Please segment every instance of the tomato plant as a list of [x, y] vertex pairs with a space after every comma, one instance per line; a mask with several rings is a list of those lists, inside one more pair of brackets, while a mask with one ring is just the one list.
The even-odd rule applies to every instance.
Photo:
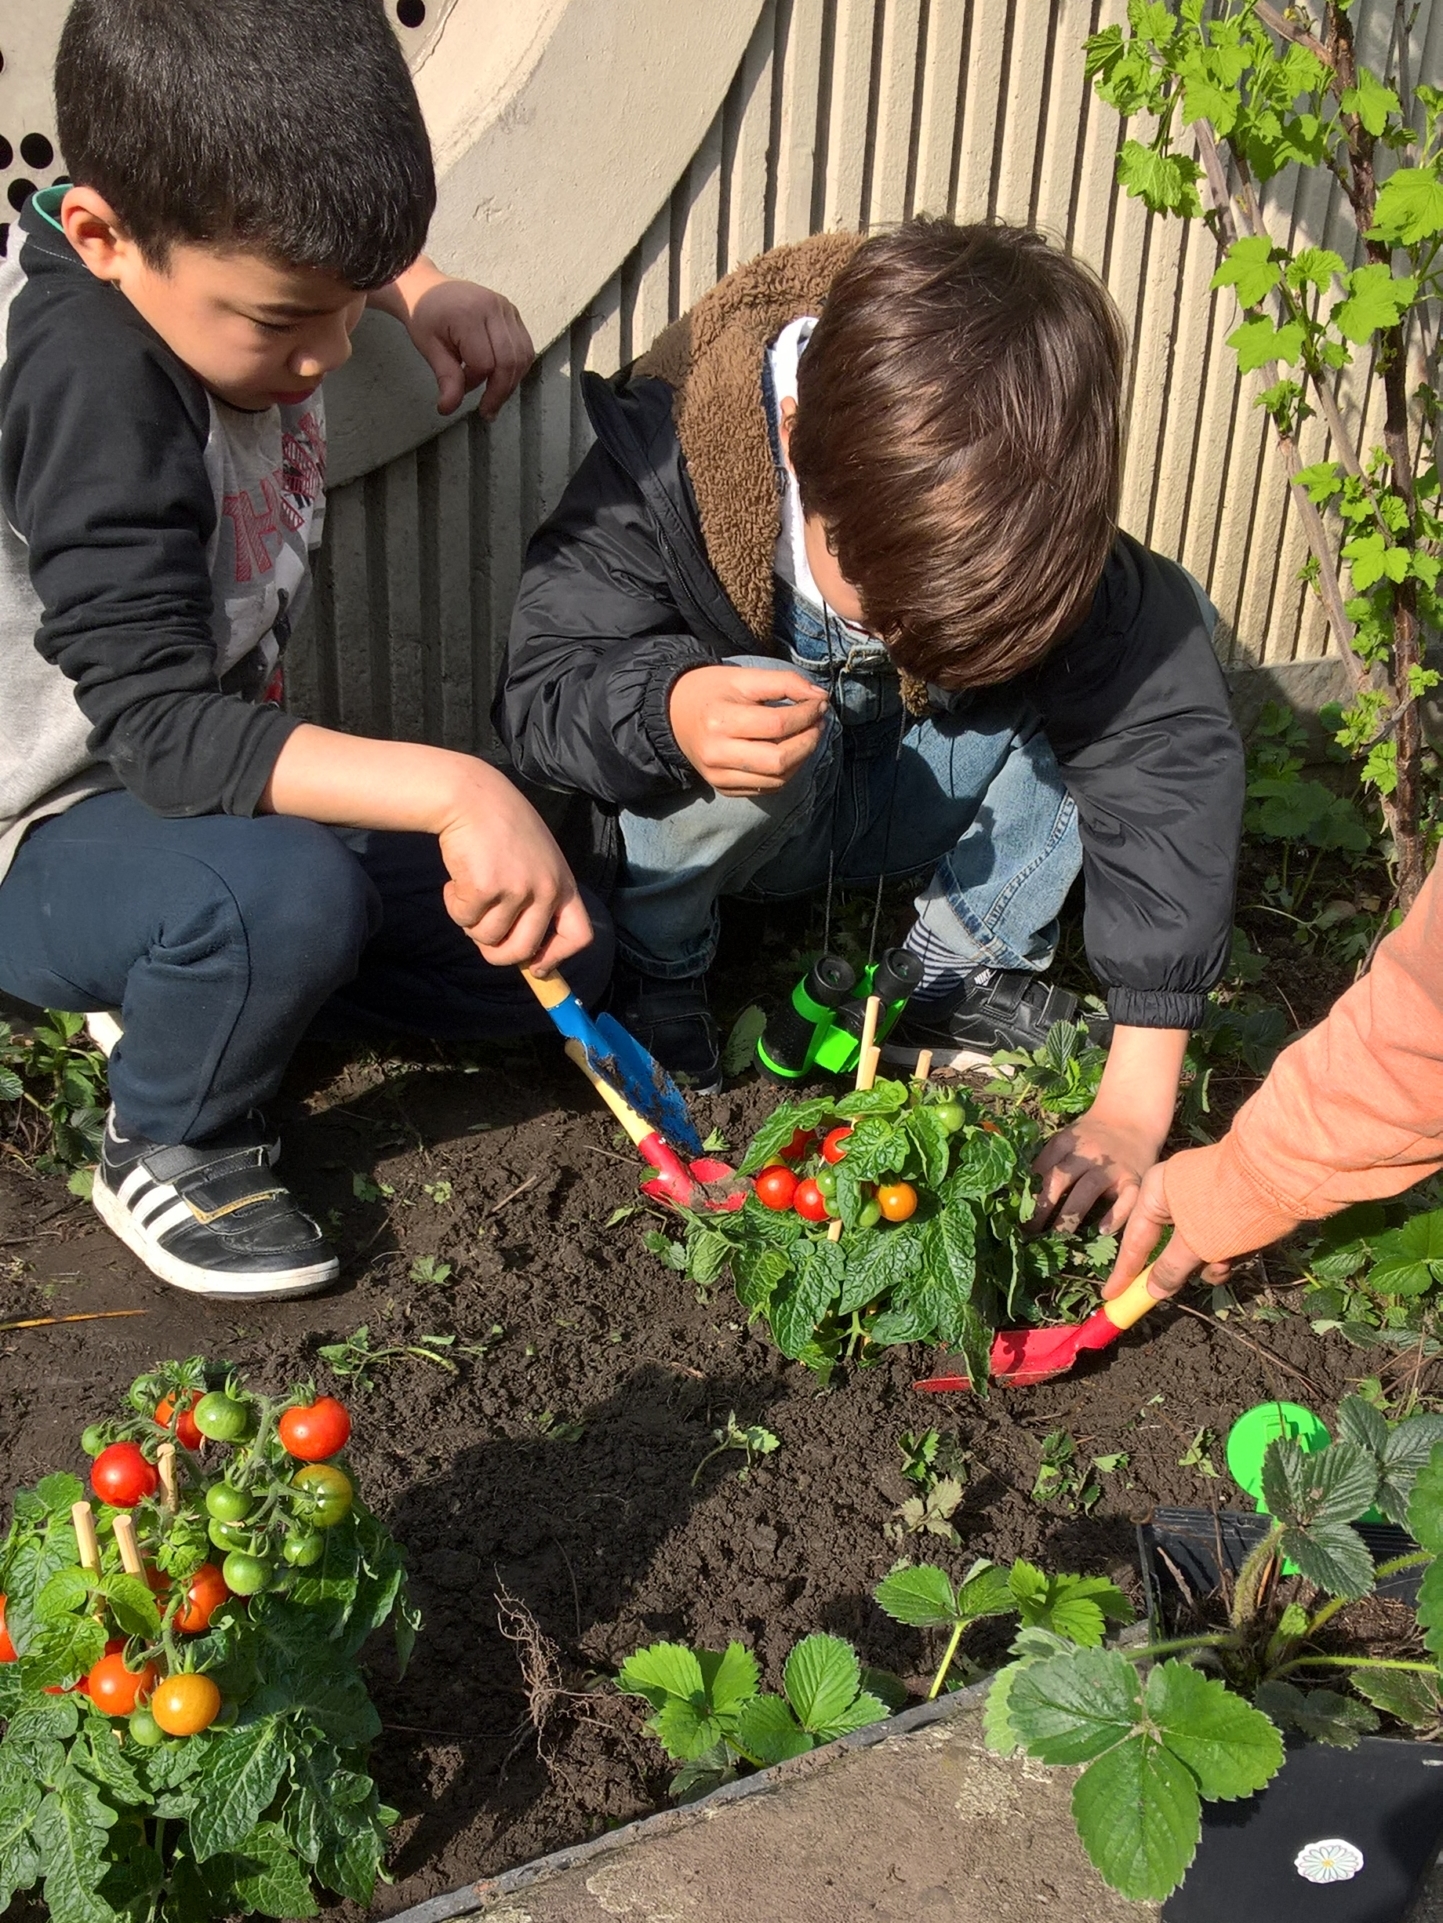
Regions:
[[[741, 1172], [756, 1176], [756, 1191], [736, 1213], [686, 1212], [685, 1268], [705, 1288], [729, 1271], [744, 1309], [764, 1319], [779, 1348], [826, 1378], [840, 1358], [865, 1363], [886, 1345], [931, 1341], [964, 1353], [972, 1379], [985, 1387], [991, 1339], [996, 1328], [1050, 1319], [1072, 1320], [1080, 1299], [1095, 1307], [1095, 1279], [1109, 1267], [1114, 1246], [1107, 1237], [1074, 1244], [1056, 1233], [1022, 1234], [1032, 1208], [1028, 1176], [1042, 1125], [1023, 1108], [988, 1108], [969, 1091], [881, 1080], [871, 1089], [784, 1103], [761, 1125], [742, 1159]], [[782, 1200], [786, 1176], [796, 1176], [789, 1209]]]
[[[234, 1374], [195, 1359], [161, 1366], [131, 1385], [128, 1414], [91, 1425], [104, 1441], [90, 1472], [107, 1505], [94, 1512], [100, 1568], [80, 1568], [71, 1510], [87, 1493], [76, 1475], [61, 1472], [15, 1494], [11, 1524], [0, 1549], [0, 1700], [0, 1909], [41, 1882], [52, 1923], [188, 1923], [257, 1911], [290, 1917], [314, 1915], [318, 1885], [364, 1908], [369, 1904], [393, 1819], [364, 1771], [379, 1725], [358, 1659], [371, 1632], [391, 1620], [403, 1666], [417, 1631], [397, 1545], [357, 1496], [350, 1476], [328, 1462], [300, 1467], [280, 1438], [286, 1413], [318, 1405], [310, 1385], [277, 1400], [249, 1392]], [[151, 1457], [163, 1440], [156, 1414], [169, 1401], [171, 1417], [192, 1410], [206, 1442], [206, 1462], [178, 1450], [175, 1502], [162, 1498]], [[113, 1526], [119, 1509], [128, 1509], [146, 1575], [126, 1574]], [[228, 1442], [206, 1431], [206, 1421], [238, 1431]], [[234, 1531], [222, 1561], [211, 1536]]]
[[324, 1396], [309, 1404], [292, 1407], [283, 1412], [278, 1422], [278, 1432], [281, 1443], [291, 1456], [306, 1462], [321, 1462], [336, 1455], [345, 1445], [351, 1433], [350, 1416], [342, 1403], [334, 1397]]

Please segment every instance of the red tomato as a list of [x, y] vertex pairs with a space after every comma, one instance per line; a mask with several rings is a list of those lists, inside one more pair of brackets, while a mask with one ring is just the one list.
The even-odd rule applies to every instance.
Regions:
[[0, 1593], [0, 1662], [13, 1662], [18, 1660], [18, 1654], [5, 1626], [5, 1595]]
[[821, 1147], [822, 1158], [829, 1164], [836, 1164], [844, 1158], [846, 1151], [844, 1144], [853, 1131], [850, 1126], [840, 1126], [828, 1132], [824, 1138]]
[[769, 1209], [780, 1212], [791, 1209], [799, 1181], [793, 1171], [781, 1165], [770, 1165], [757, 1175], [755, 1187], [758, 1200]]
[[216, 1565], [204, 1563], [194, 1573], [185, 1592], [185, 1597], [174, 1619], [175, 1627], [186, 1633], [199, 1633], [207, 1628], [214, 1613], [232, 1594]]
[[154, 1664], [146, 1664], [136, 1673], [125, 1666], [123, 1655], [117, 1650], [102, 1657], [91, 1669], [85, 1681], [84, 1688], [98, 1708], [110, 1716], [128, 1716], [155, 1687], [160, 1673]]
[[279, 1440], [290, 1455], [305, 1462], [320, 1462], [333, 1456], [344, 1447], [351, 1433], [351, 1422], [344, 1405], [331, 1396], [321, 1396], [313, 1404], [290, 1407], [281, 1415], [278, 1425]]
[[[192, 1412], [202, 1398], [204, 1391], [196, 1390], [191, 1393], [185, 1403], [174, 1431], [175, 1439], [188, 1449], [199, 1450], [204, 1439], [194, 1420]], [[175, 1406], [175, 1396], [168, 1395], [156, 1406], [155, 1419], [158, 1426], [170, 1432]]]
[[827, 1219], [828, 1212], [826, 1201], [814, 1179], [808, 1178], [797, 1185], [793, 1202], [794, 1210], [805, 1219], [812, 1222], [819, 1222]]
[[790, 1143], [780, 1150], [781, 1157], [787, 1161], [799, 1160], [810, 1151], [815, 1139], [815, 1130], [798, 1129], [794, 1133]]
[[159, 1475], [134, 1442], [120, 1442], [108, 1446], [94, 1460], [91, 1471], [92, 1491], [104, 1502], [116, 1508], [130, 1508], [145, 1498], [155, 1494], [159, 1486]]

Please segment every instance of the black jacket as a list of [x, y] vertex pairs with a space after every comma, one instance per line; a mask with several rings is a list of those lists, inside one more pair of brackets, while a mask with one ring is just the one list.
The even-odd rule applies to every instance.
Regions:
[[[1195, 1027], [1228, 958], [1244, 783], [1243, 754], [1219, 667], [1190, 582], [1181, 569], [1125, 535], [1118, 538], [1083, 627], [1017, 683], [1038, 709], [1080, 818], [1086, 890], [1085, 939], [1114, 1020], [1128, 1026]], [[493, 719], [522, 776], [587, 796], [605, 816], [701, 785], [668, 725], [668, 696], [682, 672], [758, 648], [708, 560], [697, 506], [673, 421], [673, 389], [659, 379], [607, 382], [587, 375], [584, 396], [598, 439], [528, 551]]]

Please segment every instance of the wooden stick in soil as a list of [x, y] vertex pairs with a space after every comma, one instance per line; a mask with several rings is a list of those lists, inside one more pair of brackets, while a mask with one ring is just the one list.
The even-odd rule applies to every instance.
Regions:
[[157, 1466], [161, 1484], [162, 1499], [165, 1507], [172, 1515], [178, 1509], [178, 1495], [175, 1466], [175, 1449], [173, 1444], [166, 1442], [157, 1449]]
[[924, 1049], [919, 1052], [914, 1072], [913, 1079], [924, 1084], [930, 1079], [933, 1063], [933, 1051], [929, 1049]]
[[144, 1568], [135, 1537], [133, 1519], [124, 1513], [115, 1515], [113, 1527], [115, 1539], [121, 1557], [122, 1565], [126, 1573], [144, 1581]]
[[90, 1501], [83, 1500], [72, 1505], [72, 1520], [76, 1535], [80, 1566], [91, 1573], [98, 1575], [101, 1570], [100, 1553]]
[[882, 1010], [881, 999], [875, 995], [867, 997], [858, 1061], [858, 1067], [855, 1086], [858, 1091], [870, 1089], [875, 1079], [876, 1065], [871, 1060]]
[[90, 1312], [58, 1316], [49, 1316], [4, 1322], [0, 1322], [0, 1330], [4, 1332], [102, 1319], [115, 1319], [143, 1315], [148, 1312], [143, 1309], [124, 1309], [114, 1311]]

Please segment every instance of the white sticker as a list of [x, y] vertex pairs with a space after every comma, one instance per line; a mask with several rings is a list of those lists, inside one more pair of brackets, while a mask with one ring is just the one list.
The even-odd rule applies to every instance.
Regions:
[[1326, 1884], [1350, 1880], [1362, 1870], [1365, 1860], [1362, 1851], [1345, 1839], [1325, 1839], [1308, 1844], [1295, 1856], [1295, 1868], [1300, 1876], [1313, 1884]]

